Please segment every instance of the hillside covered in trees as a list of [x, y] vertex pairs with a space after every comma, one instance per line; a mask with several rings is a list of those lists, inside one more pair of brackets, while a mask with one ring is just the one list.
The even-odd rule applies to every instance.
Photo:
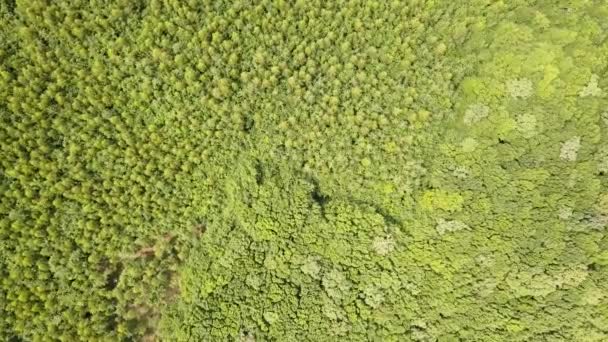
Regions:
[[122, 0], [102, 1], [0, 0], [0, 341], [408, 341], [608, 341], [608, 2], [601, 0]]

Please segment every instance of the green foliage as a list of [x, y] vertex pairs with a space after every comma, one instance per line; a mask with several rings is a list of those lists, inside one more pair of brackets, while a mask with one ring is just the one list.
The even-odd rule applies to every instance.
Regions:
[[607, 3], [599, 0], [575, 1], [557, 5], [548, 0], [281, 1], [80, 1], [0, 0], [0, 340], [116, 341], [139, 340], [196, 341], [608, 341], [608, 97]]

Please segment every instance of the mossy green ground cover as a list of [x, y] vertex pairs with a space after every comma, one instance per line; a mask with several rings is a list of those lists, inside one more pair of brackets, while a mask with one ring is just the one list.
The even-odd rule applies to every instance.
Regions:
[[547, 0], [257, 1], [79, 1], [1, 0], [0, 15], [0, 340], [28, 341], [608, 341], [608, 3], [601, 0], [551, 1]]

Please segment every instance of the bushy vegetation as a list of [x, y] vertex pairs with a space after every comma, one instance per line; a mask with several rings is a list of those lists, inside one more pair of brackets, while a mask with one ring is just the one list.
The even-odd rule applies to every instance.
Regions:
[[608, 333], [608, 4], [601, 0], [559, 1], [540, 0], [262, 1], [174, 0], [82, 1], [0, 0], [0, 341], [226, 341], [607, 341]]

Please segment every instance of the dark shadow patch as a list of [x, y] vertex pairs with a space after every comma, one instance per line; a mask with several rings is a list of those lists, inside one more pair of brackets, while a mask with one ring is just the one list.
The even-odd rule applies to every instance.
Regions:
[[397, 226], [401, 225], [401, 221], [394, 216], [385, 211], [384, 209], [377, 206], [374, 206], [376, 212], [382, 216], [385, 222], [389, 225], [397, 225]]
[[330, 198], [326, 195], [321, 192], [320, 189], [316, 188], [312, 191], [311, 195], [312, 199], [322, 207], [329, 202]]
[[106, 327], [106, 331], [110, 332], [114, 332], [117, 329], [118, 325], [118, 315], [116, 314], [110, 314], [106, 319], [105, 325]]
[[247, 133], [250, 133], [254, 127], [255, 123], [255, 121], [250, 117], [246, 117], [243, 124], [243, 131]]
[[16, 6], [16, 0], [5, 0], [4, 2], [8, 13], [10, 16], [14, 15]]
[[110, 291], [116, 288], [117, 285], [120, 279], [121, 274], [123, 270], [123, 266], [122, 263], [118, 263], [115, 269], [108, 276], [106, 280], [106, 287], [105, 285], [106, 290]]
[[265, 173], [263, 165], [259, 160], [257, 160], [255, 166], [255, 176], [256, 182], [258, 186], [263, 185], [263, 184], [265, 180]]
[[144, 12], [146, 11], [148, 6], [146, 1], [134, 1], [132, 5], [132, 7], [129, 13], [129, 17], [137, 16], [137, 18], [142, 18], [145, 14]]
[[321, 191], [320, 186], [318, 180], [312, 177], [309, 177], [309, 182], [311, 182], [313, 186], [313, 190], [311, 192], [311, 198], [314, 202], [318, 204], [320, 208], [322, 216], [325, 217], [325, 207], [330, 200], [331, 200], [330, 196], [329, 196], [325, 194]]
[[353, 203], [359, 206], [372, 208], [371, 209], [375, 212], [381, 216], [387, 225], [401, 226], [402, 224], [401, 220], [387, 212], [385, 209], [380, 206], [373, 203], [352, 198], [348, 198], [349, 202]]

